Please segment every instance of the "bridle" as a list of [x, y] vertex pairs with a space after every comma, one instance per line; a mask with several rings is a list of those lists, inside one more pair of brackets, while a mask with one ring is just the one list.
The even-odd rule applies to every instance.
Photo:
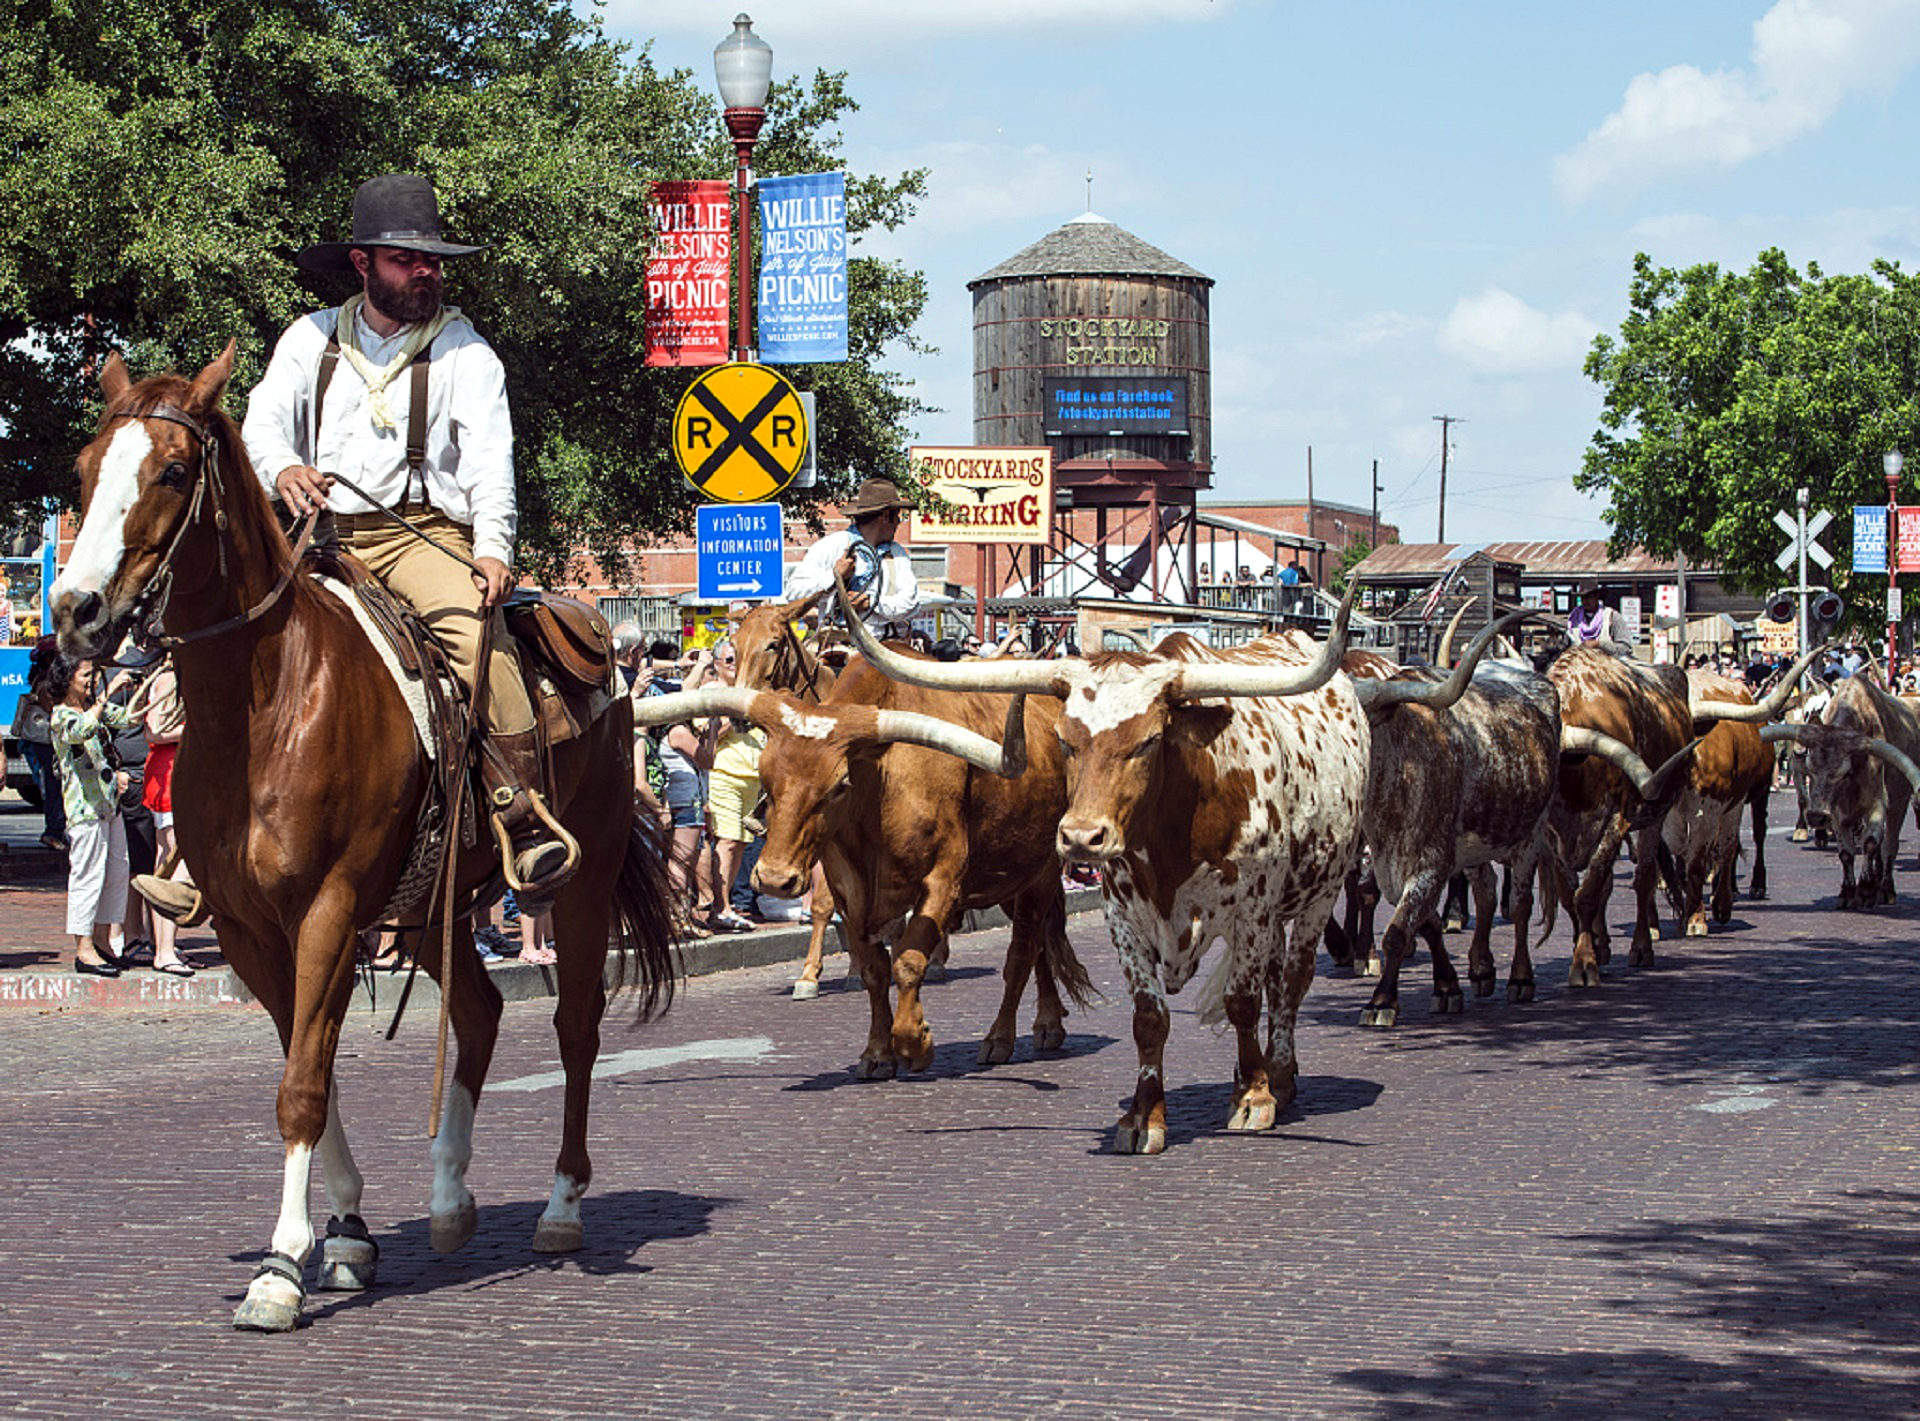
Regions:
[[797, 683], [802, 676], [805, 680], [805, 689], [816, 703], [824, 701], [818, 685], [818, 660], [810, 664], [802, 645], [793, 629], [792, 623], [783, 617], [781, 623], [784, 635], [785, 647], [790, 650], [797, 663], [795, 678]]
[[[164, 613], [173, 585], [173, 560], [187, 531], [199, 521], [203, 505], [211, 494], [220, 577], [223, 584], [228, 580], [227, 537], [229, 521], [217, 442], [206, 425], [175, 405], [163, 402], [144, 412], [133, 411], [109, 415], [108, 419], [156, 419], [179, 425], [195, 438], [200, 449], [192, 497], [185, 515], [178, 523], [157, 568], [133, 604], [133, 617], [136, 625]], [[271, 610], [289, 585], [311, 540], [321, 510], [317, 507], [307, 514], [288, 564], [265, 597], [246, 611], [221, 621], [177, 636], [152, 631], [153, 642], [167, 650], [247, 626]]]

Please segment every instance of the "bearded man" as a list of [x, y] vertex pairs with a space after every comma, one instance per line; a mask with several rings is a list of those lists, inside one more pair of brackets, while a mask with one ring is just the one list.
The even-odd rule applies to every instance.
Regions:
[[[340, 542], [416, 610], [447, 650], [455, 673], [471, 695], [476, 690], [483, 615], [493, 620], [482, 717], [489, 740], [480, 767], [495, 813], [510, 836], [523, 911], [541, 911], [564, 881], [566, 851], [536, 815], [530, 793], [540, 786], [534, 712], [498, 608], [514, 587], [512, 568], [517, 521], [511, 426], [502, 362], [457, 308], [443, 305], [442, 262], [485, 250], [444, 240], [435, 192], [425, 177], [394, 173], [365, 181], [355, 193], [351, 240], [310, 245], [297, 258], [308, 273], [357, 275], [362, 290], [340, 306], [300, 318], [281, 337], [264, 378], [252, 393], [242, 432], [262, 484], [296, 516], [329, 508]], [[423, 542], [379, 510], [392, 510], [462, 562]], [[371, 503], [330, 477], [336, 472], [366, 491]]]

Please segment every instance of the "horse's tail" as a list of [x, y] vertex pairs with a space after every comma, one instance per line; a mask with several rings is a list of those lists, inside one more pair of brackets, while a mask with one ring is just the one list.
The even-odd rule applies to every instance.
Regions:
[[615, 965], [614, 991], [633, 985], [640, 993], [637, 1015], [642, 1022], [664, 1012], [670, 1005], [682, 970], [675, 944], [681, 926], [666, 855], [654, 824], [637, 814], [631, 829], [613, 895], [612, 945]]

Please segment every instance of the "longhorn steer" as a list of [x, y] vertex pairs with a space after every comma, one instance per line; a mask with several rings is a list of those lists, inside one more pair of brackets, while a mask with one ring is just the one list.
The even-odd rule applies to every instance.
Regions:
[[[816, 859], [826, 870], [872, 1010], [870, 1034], [856, 1069], [869, 1080], [929, 1066], [935, 1046], [919, 998], [926, 966], [965, 909], [1004, 905], [1013, 922], [1001, 1008], [979, 1051], [981, 1063], [1001, 1063], [1012, 1057], [1018, 1006], [1030, 974], [1037, 978], [1036, 1050], [1058, 1049], [1066, 1039], [1059, 987], [1084, 1004], [1091, 986], [1066, 937], [1064, 895], [1053, 831], [1065, 803], [1064, 775], [1054, 725], [1060, 707], [1044, 697], [940, 696], [899, 684], [857, 660], [841, 676], [829, 701], [817, 705], [774, 694], [730, 688], [683, 693], [755, 721], [769, 733], [759, 766], [769, 805], [767, 836], [755, 877], [761, 890], [785, 897], [799, 894]], [[699, 713], [663, 697], [637, 703], [641, 718]], [[904, 917], [889, 963], [878, 937]], [[1012, 758], [1002, 758], [1003, 735]]]
[[[1712, 880], [1712, 919], [1723, 924], [1731, 915], [1740, 816], [1743, 806], [1751, 806], [1754, 864], [1748, 888], [1752, 898], [1766, 898], [1764, 846], [1766, 810], [1774, 758], [1753, 724], [1720, 720], [1703, 737], [1689, 765], [1684, 787], [1661, 827], [1663, 847], [1672, 857], [1676, 879], [1669, 887], [1684, 936], [1705, 936], [1708, 931], [1706, 884]], [[1693, 700], [1753, 705], [1755, 700], [1744, 684], [1709, 671], [1691, 670], [1687, 674]]]
[[[1458, 977], [1446, 952], [1437, 908], [1451, 875], [1501, 861], [1513, 868], [1515, 945], [1508, 976], [1509, 1001], [1532, 1001], [1534, 982], [1527, 941], [1536, 850], [1551, 802], [1561, 753], [1558, 694], [1544, 676], [1492, 666], [1471, 677], [1450, 706], [1378, 701], [1378, 691], [1422, 682], [1438, 686], [1436, 673], [1408, 672], [1386, 682], [1356, 682], [1372, 726], [1372, 754], [1364, 819], [1366, 838], [1384, 895], [1398, 902], [1382, 942], [1385, 969], [1361, 1018], [1362, 1025], [1393, 1027], [1398, 1021], [1398, 973], [1417, 931], [1434, 955], [1434, 1012], [1459, 1012], [1464, 1004]], [[1482, 902], [1469, 953], [1469, 977], [1481, 998], [1493, 993], [1495, 971], [1490, 946], [1491, 902]], [[1455, 676], [1469, 675], [1482, 639]]]
[[[1903, 702], [1872, 685], [1863, 675], [1841, 681], [1817, 723], [1769, 726], [1761, 733], [1766, 740], [1793, 739], [1807, 750], [1808, 822], [1817, 831], [1831, 828], [1837, 842], [1842, 873], [1838, 908], [1872, 907], [1895, 899], [1892, 871], [1903, 820], [1916, 788], [1913, 760], [1920, 755], [1920, 721]], [[1866, 859], [1856, 884], [1854, 861], [1857, 855]], [[1896, 776], [1886, 774], [1882, 760], [1901, 772]]]
[[[1239, 1044], [1228, 1130], [1270, 1129], [1296, 1090], [1294, 1028], [1300, 1002], [1312, 979], [1319, 937], [1357, 849], [1370, 742], [1352, 683], [1339, 669], [1352, 593], [1325, 648], [1296, 632], [1266, 636], [1245, 647], [1219, 652], [1176, 633], [1150, 653], [1102, 652], [1089, 659], [941, 665], [885, 653], [857, 626], [852, 631], [864, 654], [894, 675], [952, 688], [1047, 691], [1064, 697], [1057, 730], [1067, 758], [1068, 805], [1057, 832], [1062, 856], [1100, 864], [1107, 919], [1133, 1000], [1138, 1069], [1135, 1093], [1114, 1134], [1116, 1152], [1157, 1154], [1166, 1144], [1163, 1051], [1171, 1020], [1166, 996], [1187, 984], [1216, 937], [1227, 945], [1203, 996], [1203, 1017], [1225, 1014]], [[1269, 1013], [1265, 1046], [1257, 1037], [1263, 997]]]

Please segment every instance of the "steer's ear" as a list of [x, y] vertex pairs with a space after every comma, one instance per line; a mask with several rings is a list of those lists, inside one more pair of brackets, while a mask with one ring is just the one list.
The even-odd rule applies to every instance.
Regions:
[[1232, 721], [1234, 709], [1231, 704], [1182, 704], [1173, 707], [1170, 719], [1174, 732], [1190, 743], [1202, 747], [1210, 746], [1225, 731]]

